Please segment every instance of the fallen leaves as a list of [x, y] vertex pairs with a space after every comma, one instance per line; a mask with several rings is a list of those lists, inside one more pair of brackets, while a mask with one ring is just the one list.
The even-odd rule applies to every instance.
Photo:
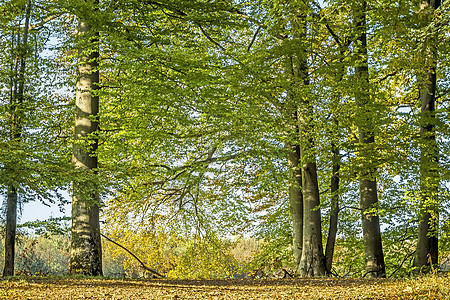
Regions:
[[336, 279], [332, 278], [283, 280], [141, 280], [59, 277], [22, 277], [5, 279], [0, 282], [0, 299], [16, 300], [35, 299], [109, 299], [113, 300], [118, 299], [450, 299], [450, 277], [446, 276], [440, 277], [435, 276], [404, 280], [370, 279]]

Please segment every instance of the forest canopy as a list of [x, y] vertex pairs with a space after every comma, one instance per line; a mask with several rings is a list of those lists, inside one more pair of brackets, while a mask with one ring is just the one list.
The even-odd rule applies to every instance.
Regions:
[[[232, 278], [238, 276], [265, 276], [284, 269], [282, 276], [314, 277], [331, 276], [375, 277], [398, 277], [449, 269], [450, 260], [450, 217], [449, 212], [450, 167], [450, 55], [450, 7], [447, 0], [390, 1], [342, 0], [318, 1], [152, 0], [89, 0], [79, 1], [1, 0], [0, 9], [0, 186], [4, 204], [1, 218], [3, 276], [11, 276], [20, 271], [96, 275], [129, 274], [140, 268], [153, 276], [180, 278]], [[72, 202], [71, 224], [64, 228], [55, 219], [25, 224], [44, 229], [34, 236], [17, 227], [17, 218], [23, 204], [32, 201], [62, 205]], [[57, 253], [54, 260], [36, 256], [35, 266], [25, 260], [40, 244]]]

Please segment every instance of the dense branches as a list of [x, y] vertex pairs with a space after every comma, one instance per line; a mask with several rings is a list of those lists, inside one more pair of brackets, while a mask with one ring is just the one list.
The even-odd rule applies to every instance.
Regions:
[[[259, 256], [288, 264], [301, 276], [345, 275], [364, 276], [402, 276], [412, 269], [410, 258], [417, 244], [415, 267], [438, 263], [437, 239], [448, 218], [448, 96], [448, 5], [431, 1], [418, 5], [411, 0], [399, 3], [335, 0], [325, 1], [147, 1], [63, 1], [35, 2], [37, 8], [27, 12], [25, 0], [16, 5], [10, 1], [1, 12], [11, 21], [2, 21], [2, 39], [6, 41], [2, 58], [2, 130], [14, 127], [18, 129], [12, 139], [1, 132], [0, 180], [12, 200], [15, 193], [51, 199], [50, 189], [65, 189], [73, 181], [72, 273], [101, 274], [100, 218], [106, 219], [105, 229], [118, 243], [143, 254], [137, 243], [148, 240], [150, 266], [192, 275], [184, 266], [193, 256], [180, 259], [170, 247], [177, 243], [206, 261], [211, 250], [219, 256], [215, 262], [220, 270], [231, 260], [228, 252], [219, 253], [231, 235], [257, 235], [267, 243]], [[33, 70], [45, 70], [46, 79], [36, 81]], [[19, 117], [18, 103], [25, 103], [23, 116]], [[72, 148], [74, 170], [69, 169]], [[329, 221], [328, 236], [321, 235]], [[419, 242], [411, 238], [419, 232]], [[170, 257], [162, 263], [165, 251]], [[322, 243], [327, 240], [325, 255]], [[28, 14], [33, 21], [24, 22]], [[343, 258], [333, 262], [339, 253]]]

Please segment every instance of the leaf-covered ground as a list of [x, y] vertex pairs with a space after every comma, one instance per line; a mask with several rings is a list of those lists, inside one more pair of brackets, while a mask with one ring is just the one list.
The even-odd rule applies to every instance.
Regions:
[[147, 299], [450, 299], [450, 276], [440, 276], [403, 280], [336, 279], [254, 280], [120, 280], [92, 278], [26, 277], [12, 278], [0, 280], [0, 299]]

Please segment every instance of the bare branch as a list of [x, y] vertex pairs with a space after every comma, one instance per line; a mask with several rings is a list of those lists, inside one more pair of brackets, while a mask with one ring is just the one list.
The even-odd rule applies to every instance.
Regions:
[[29, 26], [29, 30], [36, 30], [52, 20], [53, 20], [62, 15], [60, 14], [56, 14], [54, 15], [48, 16], [48, 17], [44, 19], [40, 22], [36, 24]]
[[155, 270], [148, 267], [133, 253], [129, 250], [115, 241], [111, 239], [105, 235], [101, 233], [100, 234], [100, 235], [110, 242], [125, 250], [128, 253], [134, 258], [141, 264], [142, 268], [149, 272], [162, 278], [166, 278], [164, 277], [166, 276], [162, 275]]
[[259, 32], [261, 28], [261, 26], [258, 26], [258, 27], [247, 49], [247, 51], [250, 51], [251, 48], [254, 43]]

